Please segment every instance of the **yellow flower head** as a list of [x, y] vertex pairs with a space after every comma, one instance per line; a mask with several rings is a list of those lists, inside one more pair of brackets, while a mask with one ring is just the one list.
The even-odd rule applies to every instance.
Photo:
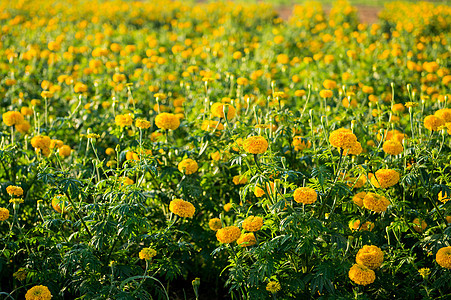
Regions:
[[71, 210], [73, 208], [72, 207], [69, 202], [67, 196], [60, 194], [52, 198], [51, 204], [55, 211], [56, 211], [61, 214], [61, 213], [65, 213]]
[[232, 106], [229, 104], [218, 102], [217, 102], [212, 105], [211, 110], [212, 115], [219, 118], [225, 118], [225, 111], [227, 114], [227, 119], [230, 120], [234, 117], [236, 113], [236, 109]]
[[170, 202], [169, 208], [171, 212], [181, 217], [185, 217], [192, 218], [195, 212], [195, 208], [194, 205], [189, 202], [185, 201], [181, 199], [175, 199]]
[[310, 141], [307, 141], [300, 136], [295, 136], [293, 139], [292, 144], [294, 148], [295, 151], [301, 151], [307, 148], [310, 148], [311, 146], [311, 145]]
[[399, 182], [400, 176], [400, 175], [397, 171], [390, 169], [381, 169], [377, 171], [376, 171], [375, 175], [370, 175], [370, 180], [373, 185], [377, 188], [381, 188], [384, 189], [395, 185]]
[[439, 118], [444, 120], [446, 122], [451, 122], [451, 109], [449, 108], [442, 108], [444, 109], [440, 109], [435, 112], [434, 115]]
[[9, 111], [7, 112], [2, 114], [3, 122], [8, 126], [18, 125], [23, 123], [24, 121], [24, 117], [20, 112], [14, 111]]
[[368, 193], [367, 193], [363, 200], [363, 203], [364, 207], [378, 213], [383, 212], [385, 212], [387, 208], [390, 204], [389, 200], [388, 200], [383, 196], [370, 192]]
[[70, 155], [72, 151], [72, 150], [69, 145], [65, 145], [61, 146], [58, 150], [59, 155], [64, 158], [70, 156]]
[[387, 140], [383, 145], [383, 150], [386, 154], [393, 155], [397, 155], [403, 152], [404, 150], [402, 144], [394, 140]]
[[211, 230], [216, 231], [222, 228], [222, 224], [220, 219], [218, 218], [213, 218], [209, 220], [209, 227]]
[[427, 278], [430, 274], [431, 272], [429, 268], [422, 268], [418, 270], [418, 272], [423, 278]]
[[367, 285], [373, 283], [376, 277], [375, 276], [375, 272], [364, 265], [354, 264], [349, 271], [348, 275], [351, 280], [357, 284], [362, 285]]
[[357, 141], [357, 137], [353, 134], [351, 130], [342, 128], [341, 128], [334, 131], [330, 134], [329, 139], [330, 144], [334, 147], [345, 149], [351, 149]]
[[253, 232], [260, 230], [263, 225], [263, 218], [258, 216], [250, 216], [244, 220], [242, 224], [243, 229]]
[[256, 239], [254, 233], [250, 232], [252, 233], [246, 233], [241, 235], [237, 240], [237, 244], [241, 247], [248, 247], [252, 246], [256, 244]]
[[419, 218], [415, 218], [412, 222], [414, 224], [413, 226], [414, 230], [420, 233], [424, 231], [426, 229], [427, 225], [427, 224], [424, 220]]
[[367, 193], [365, 192], [360, 192], [355, 195], [354, 195], [352, 199], [354, 203], [360, 207], [364, 206], [363, 205], [363, 200]]
[[374, 228], [374, 223], [368, 221], [364, 223], [361, 225], [360, 226], [361, 222], [360, 220], [351, 220], [349, 223], [349, 228], [353, 231], [357, 230], [362, 231], [372, 231]]
[[0, 208], [0, 221], [4, 221], [8, 219], [9, 217], [9, 210], [5, 208], [1, 207]]
[[125, 114], [121, 115], [116, 115], [115, 120], [116, 125], [120, 126], [121, 127], [131, 126], [133, 122], [133, 117], [129, 114]]
[[246, 152], [253, 154], [260, 154], [265, 153], [268, 147], [268, 143], [266, 139], [264, 137], [260, 136], [254, 136], [246, 139], [243, 144], [243, 147]]
[[315, 190], [311, 188], [307, 187], [298, 187], [294, 192], [293, 196], [294, 200], [298, 203], [309, 204], [311, 204], [317, 201], [317, 194]]
[[139, 253], [139, 258], [145, 260], [149, 261], [157, 254], [156, 250], [155, 250], [151, 248], [143, 248]]
[[28, 290], [25, 296], [25, 299], [28, 300], [50, 300], [52, 297], [52, 295], [50, 291], [47, 287], [42, 285], [37, 285], [39, 286], [35, 286]]
[[236, 241], [240, 237], [241, 233], [240, 229], [238, 227], [234, 226], [230, 226], [219, 229], [216, 234], [217, 240], [222, 243], [231, 243]]
[[449, 247], [444, 247], [438, 250], [437, 254], [436, 255], [436, 262], [442, 267], [449, 269], [451, 269], [451, 246], [447, 246]]
[[434, 115], [430, 115], [424, 118], [424, 126], [431, 131], [438, 131], [440, 127], [445, 125], [445, 121], [442, 119]]
[[23, 195], [23, 189], [21, 187], [17, 186], [16, 186], [11, 185], [6, 188], [7, 193], [12, 196], [15, 196], [19, 197]]
[[319, 94], [320, 94], [320, 97], [325, 98], [329, 98], [333, 96], [333, 92], [331, 90], [325, 89], [326, 90], [321, 90]]
[[449, 198], [446, 192], [441, 193], [443, 192], [441, 190], [438, 194], [438, 200], [444, 203], [445, 203], [450, 200], [450, 196]]
[[373, 270], [379, 268], [382, 263], [384, 258], [384, 254], [380, 248], [376, 246], [370, 245], [371, 246], [365, 245], [358, 251], [358, 252], [356, 256], [356, 263], [362, 265], [363, 265]]
[[198, 170], [198, 166], [197, 162], [191, 159], [183, 159], [178, 165], [178, 167], [179, 171], [187, 175], [193, 174], [194, 173]]
[[243, 185], [247, 183], [248, 181], [247, 177], [246, 177], [243, 175], [237, 175], [233, 177], [233, 183], [236, 185]]
[[135, 126], [141, 129], [148, 129], [151, 125], [152, 124], [148, 121], [144, 119], [138, 118], [135, 122]]
[[281, 290], [281, 286], [279, 282], [277, 281], [271, 281], [267, 283], [266, 290], [272, 293], [276, 293]]
[[161, 113], [156, 116], [155, 121], [156, 126], [161, 129], [168, 129], [173, 130], [177, 129], [180, 125], [180, 121], [178, 117], [176, 115], [169, 113]]

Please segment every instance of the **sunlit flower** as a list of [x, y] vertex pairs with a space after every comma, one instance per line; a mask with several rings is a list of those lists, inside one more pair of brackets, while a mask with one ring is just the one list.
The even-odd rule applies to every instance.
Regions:
[[382, 263], [384, 259], [384, 254], [380, 248], [376, 246], [370, 245], [364, 245], [358, 252], [356, 256], [356, 263], [367, 267], [374, 270], [375, 269], [379, 268]]
[[185, 159], [180, 162], [179, 161], [178, 167], [179, 171], [187, 175], [193, 174], [194, 173], [198, 170], [198, 166], [197, 162], [191, 159]]
[[260, 154], [265, 153], [268, 147], [268, 143], [266, 139], [264, 137], [260, 136], [253, 136], [246, 139], [243, 144], [243, 147], [246, 152], [253, 154]]
[[317, 194], [315, 190], [311, 188], [307, 187], [299, 187], [294, 191], [293, 196], [294, 200], [298, 203], [309, 204], [316, 202], [317, 198]]
[[372, 173], [369, 177], [371, 182], [376, 188], [380, 188], [384, 189], [392, 186], [397, 184], [398, 183], [400, 179], [400, 175], [397, 171], [390, 169], [379, 169], [373, 176]]
[[439, 249], [436, 255], [436, 262], [442, 267], [449, 269], [451, 269], [451, 246], [447, 246], [449, 247], [444, 247]]
[[4, 221], [8, 219], [9, 217], [9, 210], [5, 208], [1, 207], [0, 208], [0, 221]]
[[24, 122], [24, 117], [20, 112], [14, 111], [9, 111], [7, 112], [2, 114], [3, 122], [8, 126], [12, 126], [16, 125], [21, 124]]
[[357, 141], [357, 137], [353, 134], [351, 130], [350, 130], [342, 128], [339, 129], [334, 131], [330, 133], [329, 137], [329, 141], [332, 146], [335, 147], [344, 149], [348, 149], [352, 148]]
[[234, 117], [236, 113], [236, 109], [232, 106], [229, 104], [218, 102], [217, 102], [212, 105], [211, 110], [212, 115], [219, 118], [225, 118], [225, 111], [227, 114], [227, 119], [230, 120]]
[[21, 187], [17, 186], [16, 186], [11, 185], [7, 187], [6, 190], [9, 195], [19, 197], [23, 195], [23, 189]]
[[241, 247], [249, 247], [255, 245], [257, 241], [256, 240], [254, 233], [250, 232], [252, 233], [245, 233], [240, 236], [237, 240], [237, 244]]
[[139, 253], [139, 258], [144, 260], [149, 261], [157, 254], [156, 250], [155, 250], [151, 248], [143, 248]]
[[239, 238], [241, 234], [241, 230], [238, 227], [234, 226], [230, 226], [219, 229], [216, 234], [217, 240], [222, 243], [230, 243], [234, 242]]
[[50, 300], [52, 297], [52, 295], [50, 291], [47, 287], [42, 285], [37, 285], [39, 286], [35, 286], [28, 290], [25, 296], [25, 299], [28, 300]]
[[258, 216], [249, 216], [243, 221], [242, 226], [245, 230], [253, 232], [260, 230], [263, 225], [263, 218]]
[[427, 224], [424, 220], [419, 218], [415, 218], [412, 222], [414, 224], [413, 227], [414, 230], [420, 233], [424, 231], [426, 229], [427, 225]]
[[211, 230], [216, 231], [222, 228], [222, 224], [220, 219], [218, 218], [213, 218], [209, 220], [209, 227]]
[[373, 283], [376, 277], [374, 271], [365, 266], [357, 264], [354, 264], [349, 271], [348, 275], [351, 280], [357, 284], [362, 285], [367, 285]]
[[176, 115], [169, 113], [161, 113], [156, 116], [155, 121], [156, 126], [161, 129], [166, 129], [173, 130], [177, 129], [180, 125], [180, 121], [178, 117]]
[[364, 207], [378, 213], [383, 212], [385, 212], [387, 208], [390, 204], [389, 200], [388, 200], [383, 196], [370, 192], [368, 193], [367, 193], [363, 200], [363, 203]]
[[277, 281], [271, 281], [267, 283], [266, 290], [272, 293], [276, 293], [281, 290], [281, 286], [279, 282]]
[[175, 199], [170, 202], [169, 208], [171, 212], [181, 217], [183, 217], [192, 218], [195, 212], [195, 208], [194, 205], [189, 202], [185, 201], [181, 199]]
[[434, 115], [430, 115], [424, 118], [424, 126], [431, 131], [438, 131], [441, 126], [445, 125], [445, 121], [442, 119]]
[[129, 114], [125, 114], [121, 115], [116, 115], [115, 120], [116, 125], [120, 126], [121, 127], [131, 126], [133, 122], [133, 117]]

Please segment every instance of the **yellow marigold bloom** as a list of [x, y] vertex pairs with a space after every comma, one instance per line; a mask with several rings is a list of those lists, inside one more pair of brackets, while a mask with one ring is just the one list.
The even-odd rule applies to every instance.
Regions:
[[148, 121], [144, 119], [138, 118], [135, 122], [135, 126], [141, 129], [148, 129], [151, 125], [152, 124]]
[[449, 269], [451, 269], [451, 246], [447, 246], [449, 247], [444, 247], [438, 250], [437, 254], [436, 255], [436, 262], [442, 267]]
[[234, 59], [238, 59], [242, 58], [242, 53], [239, 51], [237, 51], [233, 53], [233, 57]]
[[362, 285], [367, 285], [373, 283], [376, 277], [374, 271], [365, 266], [357, 264], [354, 264], [349, 271], [348, 275], [351, 280], [357, 284]]
[[260, 230], [263, 225], [263, 218], [258, 216], [250, 216], [244, 220], [242, 224], [243, 229], [253, 232]]
[[423, 219], [415, 218], [412, 223], [414, 224], [413, 226], [414, 230], [420, 233], [424, 231], [426, 229], [427, 225], [427, 224]]
[[325, 98], [329, 98], [333, 96], [333, 92], [331, 90], [327, 90], [327, 89], [325, 90], [321, 90], [319, 94], [320, 94], [320, 97]]
[[265, 153], [268, 147], [268, 143], [266, 139], [264, 137], [260, 136], [253, 136], [246, 139], [243, 144], [243, 147], [246, 152], [253, 154], [260, 154]]
[[11, 185], [6, 188], [7, 193], [12, 196], [15, 196], [19, 197], [23, 195], [23, 189], [21, 187], [17, 186], [16, 186]]
[[50, 291], [47, 287], [42, 285], [37, 285], [39, 286], [35, 286], [28, 290], [25, 296], [25, 299], [28, 300], [50, 300], [52, 297], [52, 295]]
[[405, 111], [405, 106], [401, 103], [397, 103], [392, 106], [392, 111], [395, 113], [401, 113]]
[[14, 274], [13, 272], [13, 277], [20, 281], [24, 281], [26, 279], [28, 271], [24, 268], [19, 268]]
[[311, 188], [307, 187], [298, 187], [294, 192], [293, 196], [294, 200], [298, 203], [309, 204], [311, 204], [317, 201], [317, 194], [315, 190]]
[[281, 286], [279, 282], [275, 281], [271, 281], [267, 283], [266, 290], [272, 293], [276, 293], [281, 290]]
[[156, 250], [155, 250], [151, 248], [143, 248], [139, 253], [139, 258], [144, 260], [149, 261], [157, 254]]
[[231, 243], [236, 241], [241, 236], [241, 232], [239, 228], [235, 226], [230, 226], [219, 229], [216, 234], [217, 240], [221, 243]]
[[177, 129], [180, 125], [180, 121], [178, 117], [176, 115], [169, 113], [161, 113], [156, 116], [155, 121], [156, 126], [161, 129], [168, 129], [173, 130]]
[[21, 111], [20, 111], [23, 116], [32, 116], [33, 114], [33, 109], [29, 107], [25, 107], [25, 106], [21, 108]]
[[407, 108], [412, 108], [418, 106], [418, 103], [414, 102], [406, 102], [405, 105]]
[[362, 153], [363, 149], [360, 142], [357, 142], [344, 154], [349, 155], [358, 155]]
[[127, 177], [121, 177], [117, 178], [124, 184], [126, 185], [130, 185], [134, 184], [134, 181], [131, 179]]
[[384, 189], [393, 186], [397, 184], [400, 178], [400, 174], [396, 171], [391, 169], [381, 169], [377, 171], [376, 171], [375, 175], [370, 174], [370, 180], [373, 185], [377, 188], [382, 188]]
[[236, 109], [232, 106], [231, 105], [226, 103], [217, 102], [212, 105], [211, 110], [212, 115], [219, 118], [225, 118], [225, 111], [227, 114], [227, 118], [228, 120], [233, 119], [236, 113]]
[[11, 126], [21, 124], [24, 122], [24, 117], [20, 112], [14, 111], [9, 111], [7, 112], [2, 114], [3, 121], [7, 126]]
[[431, 272], [429, 268], [422, 268], [418, 270], [418, 272], [422, 277], [426, 279], [430, 274]]
[[374, 228], [374, 223], [368, 221], [364, 223], [361, 225], [360, 226], [361, 222], [360, 220], [351, 220], [349, 223], [349, 228], [354, 231], [356, 230], [363, 231], [372, 231]]
[[129, 114], [125, 114], [121, 115], [116, 115], [115, 120], [116, 125], [120, 126], [121, 127], [131, 126], [133, 122], [133, 117]]
[[74, 86], [74, 92], [77, 93], [82, 93], [87, 91], [88, 89], [87, 85], [84, 84], [80, 82], [77, 82]]
[[106, 155], [111, 156], [115, 154], [115, 150], [112, 148], [107, 148], [105, 151]]
[[64, 146], [61, 146], [58, 150], [59, 155], [64, 158], [70, 156], [70, 155], [72, 151], [71, 147], [67, 145], [62, 145]]
[[252, 233], [246, 233], [241, 235], [237, 240], [237, 244], [241, 247], [249, 247], [255, 245], [257, 241], [256, 240], [254, 233], [250, 232]]
[[171, 212], [181, 217], [185, 217], [192, 218], [195, 212], [195, 208], [194, 205], [189, 202], [185, 201], [181, 199], [175, 199], [170, 202], [169, 208]]
[[59, 213], [65, 213], [71, 210], [73, 208], [72, 207], [69, 202], [67, 196], [60, 194], [52, 198], [52, 200], [51, 204], [54, 210], [58, 212]]
[[362, 89], [363, 92], [368, 94], [372, 94], [374, 91], [373, 87], [367, 86], [363, 86]]
[[296, 90], [294, 94], [295, 94], [296, 97], [301, 97], [305, 95], [306, 95], [306, 91], [304, 90]]
[[178, 167], [179, 171], [187, 175], [193, 174], [194, 173], [198, 170], [198, 166], [197, 162], [191, 159], [185, 159], [180, 162], [179, 161]]
[[211, 230], [216, 231], [222, 228], [222, 224], [220, 219], [218, 218], [213, 218], [209, 220], [209, 227]]
[[226, 212], [229, 212], [232, 206], [232, 203], [228, 203], [223, 206], [225, 207], [223, 207]]
[[445, 121], [442, 119], [434, 115], [430, 115], [424, 118], [424, 126], [431, 131], [438, 131], [440, 127], [445, 125]]
[[247, 183], [248, 181], [247, 177], [246, 177], [243, 175], [237, 175], [233, 177], [233, 183], [236, 185], [243, 185]]
[[357, 178], [352, 177], [347, 179], [348, 183], [347, 184], [348, 186], [357, 189], [362, 187], [366, 184], [367, 180], [366, 176], [362, 174]]
[[286, 54], [279, 54], [276, 58], [277, 62], [281, 64], [288, 64], [289, 62], [289, 56]]
[[438, 194], [438, 200], [443, 203], [445, 203], [450, 200], [450, 196], [449, 198], [446, 192], [442, 193], [442, 192], [441, 190]]
[[262, 197], [265, 193], [265, 191], [261, 188], [257, 186], [255, 186], [254, 191], [254, 195], [259, 198], [260, 197]]
[[330, 90], [335, 88], [337, 87], [337, 83], [333, 80], [326, 79], [323, 83], [323, 87], [326, 89]]
[[387, 208], [390, 203], [384, 196], [370, 192], [364, 197], [363, 202], [364, 207], [378, 213], [383, 212], [385, 212]]
[[434, 115], [439, 118], [444, 120], [446, 122], [451, 122], [451, 109], [449, 108], [442, 108], [444, 109], [440, 109], [435, 112]]
[[30, 123], [26, 120], [23, 120], [25, 121], [19, 124], [16, 124], [15, 127], [17, 131], [24, 134], [28, 133], [31, 127]]
[[357, 205], [360, 207], [363, 207], [363, 200], [367, 193], [365, 192], [361, 192], [357, 193], [357, 194], [353, 196], [352, 201]]
[[371, 246], [365, 245], [358, 251], [358, 252], [356, 256], [356, 263], [362, 265], [363, 265], [373, 270], [379, 268], [382, 263], [384, 259], [384, 254], [380, 248], [376, 246], [370, 245]]
[[40, 97], [47, 98], [51, 98], [53, 96], [53, 92], [49, 91], [42, 91], [40, 95], [42, 96]]
[[311, 146], [311, 145], [310, 141], [307, 141], [300, 136], [295, 136], [293, 139], [292, 144], [294, 148], [295, 151], [301, 151], [307, 148], [310, 148]]
[[340, 128], [330, 133], [329, 140], [330, 144], [334, 147], [345, 149], [351, 149], [357, 141], [357, 137], [353, 134], [351, 130], [342, 128]]
[[403, 152], [404, 150], [404, 149], [401, 143], [398, 142], [393, 140], [387, 140], [383, 145], [383, 150], [386, 154], [393, 155], [397, 155]]
[[36, 136], [31, 139], [31, 144], [34, 148], [43, 149], [48, 149], [50, 148], [51, 140], [49, 136], [45, 136], [39, 135], [40, 136]]
[[0, 221], [4, 221], [8, 219], [9, 217], [9, 210], [5, 208], [0, 207]]

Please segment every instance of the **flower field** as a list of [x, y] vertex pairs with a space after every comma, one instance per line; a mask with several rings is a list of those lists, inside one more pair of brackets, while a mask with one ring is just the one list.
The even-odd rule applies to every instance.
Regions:
[[318, 1], [296, 5], [289, 20], [281, 19], [272, 5], [264, 3], [147, 1], [23, 0], [0, 2], [0, 299], [449, 299], [451, 295], [451, 125], [450, 91], [451, 75], [451, 6], [424, 2], [387, 2], [375, 24], [360, 24], [356, 9], [345, 1], [337, 1], [327, 15]]

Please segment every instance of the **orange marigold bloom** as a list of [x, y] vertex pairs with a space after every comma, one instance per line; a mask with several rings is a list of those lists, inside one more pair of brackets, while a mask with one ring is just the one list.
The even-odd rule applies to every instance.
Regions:
[[155, 121], [156, 126], [161, 129], [168, 129], [173, 130], [177, 129], [180, 125], [180, 121], [178, 117], [176, 115], [169, 113], [161, 113], [156, 116]]
[[311, 147], [311, 143], [308, 141], [307, 141], [300, 136], [295, 136], [293, 139], [292, 144], [294, 148], [295, 151], [301, 151], [307, 148], [309, 148]]
[[444, 247], [438, 250], [437, 254], [436, 255], [436, 262], [442, 267], [449, 269], [451, 269], [451, 246], [447, 246], [449, 247]]
[[397, 171], [390, 169], [381, 169], [377, 171], [376, 171], [375, 175], [370, 175], [370, 180], [373, 185], [377, 188], [382, 188], [384, 189], [392, 186], [398, 183], [399, 179], [400, 179], [400, 175]]
[[374, 228], [374, 223], [368, 221], [364, 223], [361, 225], [360, 226], [361, 222], [360, 220], [351, 220], [349, 223], [349, 228], [354, 231], [354, 230], [365, 231], [372, 231]]
[[50, 300], [52, 297], [52, 295], [50, 291], [47, 287], [42, 285], [37, 285], [39, 286], [35, 286], [29, 289], [26, 294], [25, 297], [26, 300]]
[[334, 131], [330, 134], [329, 139], [330, 144], [334, 147], [345, 149], [351, 149], [357, 141], [357, 137], [353, 134], [351, 130], [342, 128], [341, 128]]
[[329, 98], [333, 96], [333, 92], [331, 90], [327, 90], [328, 89], [324, 90], [321, 90], [320, 93], [319, 93], [322, 98]]
[[263, 218], [258, 216], [250, 216], [244, 220], [242, 224], [243, 229], [253, 232], [260, 230], [263, 225]]
[[23, 134], [24, 134], [28, 133], [31, 127], [30, 123], [26, 120], [23, 121], [25, 122], [18, 124], [16, 124], [15, 127], [17, 131]]
[[294, 200], [298, 203], [309, 204], [316, 202], [317, 198], [317, 194], [315, 190], [311, 188], [307, 187], [298, 187], [294, 192], [293, 196]]
[[434, 115], [430, 115], [424, 118], [424, 126], [431, 131], [437, 131], [439, 127], [445, 125], [445, 121], [442, 119]]
[[249, 247], [255, 245], [257, 242], [254, 233], [250, 232], [252, 233], [246, 233], [241, 235], [237, 240], [237, 244], [241, 247]]
[[358, 252], [356, 256], [356, 263], [362, 265], [363, 265], [373, 270], [379, 268], [382, 263], [384, 259], [384, 254], [380, 248], [376, 246], [370, 245], [371, 246], [365, 245], [364, 245]]
[[3, 121], [7, 126], [11, 126], [21, 124], [24, 122], [24, 117], [20, 112], [14, 111], [9, 111], [7, 112], [2, 114]]
[[45, 136], [40, 135], [33, 137], [31, 140], [31, 145], [35, 148], [42, 149], [40, 150], [48, 149], [50, 148], [51, 140], [49, 136]]
[[264, 137], [260, 136], [253, 136], [246, 139], [243, 144], [243, 147], [246, 152], [253, 154], [260, 154], [265, 153], [268, 147], [268, 143], [266, 139]]
[[449, 108], [442, 108], [444, 109], [440, 109], [435, 112], [434, 115], [439, 118], [444, 120], [446, 122], [451, 122], [451, 109]]
[[157, 253], [156, 250], [155, 250], [151, 248], [143, 248], [139, 253], [139, 258], [142, 259], [149, 261], [153, 258], [152, 257], [156, 256]]
[[243, 175], [237, 175], [233, 177], [233, 183], [236, 185], [242, 185], [247, 183], [248, 181], [247, 177], [246, 177]]
[[193, 174], [194, 173], [198, 170], [198, 166], [197, 162], [191, 159], [183, 159], [178, 165], [178, 167], [179, 171], [187, 175]]
[[19, 197], [23, 195], [23, 189], [21, 187], [17, 186], [16, 186], [11, 185], [6, 188], [7, 193], [12, 196], [15, 196]]
[[231, 243], [236, 241], [241, 235], [241, 231], [238, 227], [234, 226], [230, 226], [219, 229], [216, 234], [217, 240], [222, 243]]
[[370, 192], [364, 197], [363, 202], [364, 207], [378, 213], [383, 212], [385, 212], [387, 208], [390, 203], [384, 196]]
[[398, 142], [393, 140], [387, 140], [383, 145], [383, 151], [388, 154], [391, 155], [397, 155], [403, 152], [404, 150], [404, 149], [401, 143]]
[[133, 118], [131, 115], [127, 114], [122, 114], [124, 115], [118, 115], [115, 117], [115, 121], [116, 125], [120, 126], [121, 127], [131, 126], [133, 122]]
[[442, 202], [443, 203], [445, 203], [450, 200], [450, 196], [449, 198], [446, 192], [441, 193], [443, 192], [441, 190], [438, 194], [438, 200]]
[[0, 208], [0, 221], [4, 221], [8, 219], [10, 214], [9, 215], [9, 210], [5, 208], [1, 207]]
[[228, 120], [233, 119], [236, 113], [236, 109], [232, 106], [230, 104], [218, 102], [212, 105], [211, 110], [212, 115], [219, 118], [225, 118], [225, 112], [227, 112], [227, 118]]
[[348, 275], [351, 280], [357, 284], [362, 285], [367, 285], [373, 283], [376, 277], [375, 276], [375, 272], [367, 267], [362, 265], [356, 264], [354, 264], [349, 271]]
[[192, 218], [195, 212], [195, 208], [194, 205], [189, 202], [185, 201], [181, 199], [175, 199], [170, 202], [169, 208], [171, 212], [181, 217], [185, 217]]
[[365, 192], [360, 192], [355, 195], [354, 195], [352, 199], [354, 203], [360, 207], [363, 207], [363, 200], [367, 193]]
[[413, 226], [414, 230], [420, 233], [424, 231], [426, 229], [427, 225], [427, 224], [424, 220], [419, 218], [415, 218], [412, 223], [414, 224]]
[[220, 219], [218, 218], [213, 218], [209, 220], [209, 227], [211, 230], [216, 231], [222, 228], [222, 224]]
[[210, 131], [210, 132], [216, 129], [217, 131], [216, 135], [217, 134], [218, 135], [222, 134], [219, 132], [224, 129], [224, 128], [223, 124], [217, 121], [209, 120], [204, 120], [200, 128], [205, 131]]
[[148, 121], [144, 119], [138, 118], [135, 122], [135, 126], [141, 129], [148, 129], [151, 125], [152, 124]]

